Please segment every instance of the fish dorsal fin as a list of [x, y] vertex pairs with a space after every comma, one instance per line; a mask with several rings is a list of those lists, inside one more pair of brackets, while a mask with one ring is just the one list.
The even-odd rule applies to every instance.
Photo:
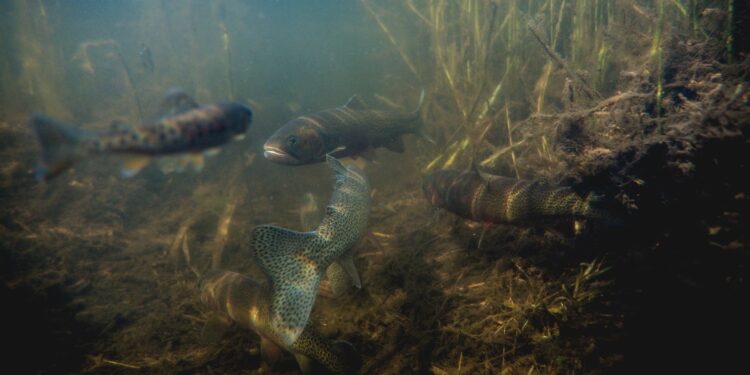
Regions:
[[270, 312], [271, 316], [270, 326], [280, 342], [290, 347], [297, 339], [307, 324], [322, 274], [321, 266], [321, 247], [325, 246], [315, 232], [299, 232], [270, 225], [263, 225], [253, 228], [251, 245], [256, 259], [270, 281], [272, 288]]
[[364, 110], [368, 109], [364, 102], [360, 96], [355, 94], [350, 98], [344, 106], [345, 107], [349, 109], [356, 110]]
[[173, 116], [198, 108], [198, 104], [191, 96], [181, 89], [177, 88], [174, 88], [167, 91], [160, 105], [159, 115], [163, 117], [168, 117]]
[[399, 136], [392, 139], [384, 145], [384, 147], [390, 150], [395, 152], [402, 153], [405, 151], [405, 146], [403, 142], [403, 137]]

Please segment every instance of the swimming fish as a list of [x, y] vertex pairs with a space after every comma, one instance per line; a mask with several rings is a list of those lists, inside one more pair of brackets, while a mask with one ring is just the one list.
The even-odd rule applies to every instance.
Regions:
[[108, 154], [123, 154], [129, 156], [122, 171], [123, 177], [130, 177], [136, 174], [156, 156], [180, 154], [198, 170], [203, 169], [203, 154], [211, 155], [218, 152], [218, 147], [233, 139], [242, 139], [252, 120], [252, 111], [239, 103], [225, 102], [198, 107], [194, 100], [184, 93], [177, 91], [169, 94], [165, 99], [163, 106], [169, 107], [168, 115], [157, 120], [137, 127], [120, 122], [114, 122], [109, 130], [95, 132], [74, 127], [40, 114], [32, 115], [30, 121], [37, 135], [42, 151], [41, 162], [35, 172], [38, 180], [48, 180], [60, 174], [77, 162], [97, 155]]
[[405, 148], [401, 137], [405, 134], [417, 134], [430, 139], [421, 132], [420, 112], [424, 98], [424, 91], [422, 91], [417, 108], [413, 112], [397, 113], [368, 109], [358, 95], [352, 96], [344, 106], [325, 110], [312, 114], [295, 118], [278, 129], [267, 141], [264, 146], [264, 158], [274, 162], [290, 165], [301, 165], [322, 162], [329, 153], [336, 158], [361, 155], [375, 148], [384, 147], [396, 152], [403, 152]]
[[341, 342], [331, 345], [318, 336], [309, 318], [323, 273], [330, 264], [338, 264], [353, 277], [359, 278], [350, 256], [352, 248], [364, 233], [370, 206], [370, 185], [363, 173], [354, 167], [346, 167], [337, 160], [329, 156], [326, 163], [336, 172], [334, 191], [322, 221], [314, 231], [300, 232], [269, 225], [256, 226], [251, 232], [251, 247], [254, 257], [267, 278], [267, 285], [257, 283], [239, 274], [224, 271], [205, 276], [201, 284], [202, 300], [216, 310], [226, 313], [231, 319], [261, 335], [261, 351], [266, 362], [271, 365], [278, 356], [279, 348], [293, 353], [304, 373], [310, 373], [315, 366], [322, 366], [330, 372], [338, 374], [353, 373], [357, 368], [356, 357], [350, 345]]
[[354, 166], [345, 167], [338, 159], [327, 156], [327, 163], [336, 173], [334, 191], [321, 222], [314, 231], [301, 232], [270, 225], [262, 225], [254, 228], [251, 233], [251, 248], [255, 259], [267, 277], [269, 285], [266, 305], [268, 320], [262, 324], [262, 335], [276, 345], [295, 353], [299, 340], [304, 338], [309, 325], [309, 318], [323, 274], [332, 263], [336, 263], [358, 282], [359, 278], [351, 255], [352, 247], [360, 240], [366, 228], [370, 204], [370, 185], [365, 175]]
[[359, 358], [352, 345], [344, 341], [329, 342], [319, 335], [312, 324], [307, 324], [295, 340], [290, 344], [280, 342], [276, 331], [272, 324], [274, 322], [272, 306], [274, 291], [240, 274], [227, 271], [212, 271], [200, 280], [201, 300], [212, 309], [223, 314], [243, 327], [252, 330], [260, 336], [261, 355], [267, 365], [273, 367], [280, 357], [282, 348], [293, 353], [301, 369], [304, 374], [313, 374], [327, 371], [334, 374], [350, 374], [355, 372], [359, 365]]
[[141, 49], [139, 53], [139, 57], [141, 64], [144, 68], [150, 72], [154, 71], [155, 66], [150, 48], [144, 44], [141, 44]]
[[422, 189], [427, 198], [433, 206], [445, 209], [464, 218], [480, 222], [521, 224], [548, 219], [565, 218], [573, 218], [592, 219], [614, 224], [619, 220], [612, 212], [601, 205], [602, 197], [591, 193], [584, 198], [568, 187], [551, 186], [544, 183], [486, 174], [475, 169], [470, 171], [444, 170], [434, 172], [424, 178]]

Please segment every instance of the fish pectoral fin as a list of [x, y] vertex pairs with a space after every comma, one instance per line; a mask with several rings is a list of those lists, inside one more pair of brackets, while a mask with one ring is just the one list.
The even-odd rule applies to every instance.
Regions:
[[181, 89], [176, 87], [170, 89], [165, 93], [160, 106], [159, 113], [161, 117], [168, 117], [178, 115], [189, 111], [198, 108], [199, 106], [195, 100], [191, 96]]
[[351, 280], [352, 285], [361, 290], [361, 280], [359, 276], [358, 272], [354, 263], [353, 251], [349, 251], [349, 252], [345, 254], [336, 261], [344, 270], [347, 274]]
[[134, 176], [137, 174], [150, 163], [152, 158], [149, 156], [130, 156], [125, 159], [121, 173], [122, 177], [129, 178]]
[[405, 151], [405, 146], [403, 142], [403, 137], [399, 136], [392, 139], [385, 144], [384, 143], [384, 147], [390, 150], [395, 152], [402, 153]]
[[346, 108], [354, 110], [365, 110], [368, 108], [367, 107], [364, 102], [361, 98], [360, 96], [355, 94], [350, 98], [344, 106]]
[[225, 315], [217, 313], [211, 313], [209, 317], [206, 321], [201, 331], [200, 339], [204, 344], [209, 344], [217, 342], [222, 339], [231, 326], [231, 322]]
[[203, 154], [207, 157], [213, 157], [219, 154], [221, 150], [219, 147], [215, 147], [207, 149], [206, 149]]
[[272, 341], [261, 335], [260, 350], [262, 360], [266, 364], [271, 368], [275, 367], [275, 365], [279, 362], [283, 355], [283, 351], [281, 347]]
[[205, 159], [203, 154], [201, 153], [193, 153], [189, 155], [189, 162], [192, 166], [193, 170], [197, 172], [201, 172], [203, 170], [205, 163]]

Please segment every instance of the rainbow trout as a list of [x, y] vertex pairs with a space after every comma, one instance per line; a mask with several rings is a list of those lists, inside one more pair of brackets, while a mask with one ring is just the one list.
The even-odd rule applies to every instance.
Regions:
[[517, 224], [559, 218], [579, 218], [599, 220], [609, 223], [614, 223], [618, 220], [607, 210], [600, 207], [601, 197], [592, 194], [582, 197], [569, 188], [552, 186], [541, 183], [481, 173], [475, 170], [464, 172], [453, 170], [441, 170], [426, 176], [423, 182], [423, 190], [427, 198], [433, 206], [445, 209], [464, 218], [480, 222], [493, 223], [512, 223]]
[[38, 180], [48, 180], [58, 175], [79, 161], [103, 154], [123, 154], [128, 156], [122, 171], [123, 177], [130, 177], [136, 174], [150, 162], [152, 157], [178, 154], [184, 156], [185, 164], [191, 163], [197, 171], [203, 168], [203, 154], [211, 155], [217, 152], [219, 147], [233, 139], [242, 139], [252, 120], [252, 113], [250, 109], [238, 103], [229, 102], [208, 105], [200, 107], [185, 92], [173, 91], [165, 98], [161, 108], [166, 114], [156, 121], [139, 126], [132, 126], [119, 122], [113, 122], [111, 129], [97, 132], [77, 128], [60, 122], [40, 114], [32, 115], [30, 122], [37, 135], [42, 151], [41, 162], [35, 173]]
[[[267, 278], [268, 285], [259, 286], [250, 281], [233, 276], [223, 279], [211, 278], [203, 286], [204, 299], [211, 305], [228, 314], [234, 320], [252, 329], [262, 337], [261, 345], [274, 348], [281, 348], [294, 353], [303, 371], [313, 363], [321, 365], [334, 373], [348, 373], [353, 371], [349, 366], [352, 355], [342, 355], [345, 351], [341, 345], [327, 345], [313, 333], [309, 318], [323, 274], [331, 264], [338, 264], [350, 277], [358, 282], [359, 278], [352, 259], [352, 249], [362, 236], [366, 228], [370, 204], [370, 186], [364, 174], [354, 166], [346, 167], [333, 157], [327, 156], [327, 163], [336, 173], [334, 191], [321, 223], [314, 231], [302, 232], [265, 224], [254, 228], [251, 234], [251, 247], [254, 257]], [[234, 303], [239, 303], [235, 311]]]
[[276, 131], [267, 141], [264, 146], [264, 158], [274, 162], [290, 165], [304, 165], [324, 161], [327, 154], [337, 158], [359, 156], [374, 148], [383, 147], [396, 152], [404, 152], [404, 146], [402, 138], [403, 134], [418, 134], [433, 142], [421, 132], [420, 111], [424, 98], [424, 91], [422, 91], [418, 106], [413, 112], [397, 113], [368, 109], [358, 95], [353, 96], [344, 106], [325, 110], [312, 114], [295, 118]]

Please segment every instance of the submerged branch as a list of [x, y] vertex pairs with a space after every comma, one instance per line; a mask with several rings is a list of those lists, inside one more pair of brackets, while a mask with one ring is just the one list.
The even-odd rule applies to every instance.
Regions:
[[586, 84], [584, 80], [576, 73], [572, 70], [562, 57], [561, 57], [555, 52], [544, 42], [539, 34], [531, 24], [527, 26], [535, 38], [543, 48], [549, 57], [559, 66], [565, 70], [567, 74], [586, 95], [591, 99], [596, 99], [601, 97], [601, 95]]
[[404, 62], [415, 76], [415, 77], [419, 78], [419, 75], [415, 67], [412, 63], [409, 58], [399, 45], [394, 37], [387, 27], [380, 18], [370, 6], [366, 0], [360, 0], [368, 14], [375, 20], [381, 30], [386, 36], [390, 42], [398, 52]]

